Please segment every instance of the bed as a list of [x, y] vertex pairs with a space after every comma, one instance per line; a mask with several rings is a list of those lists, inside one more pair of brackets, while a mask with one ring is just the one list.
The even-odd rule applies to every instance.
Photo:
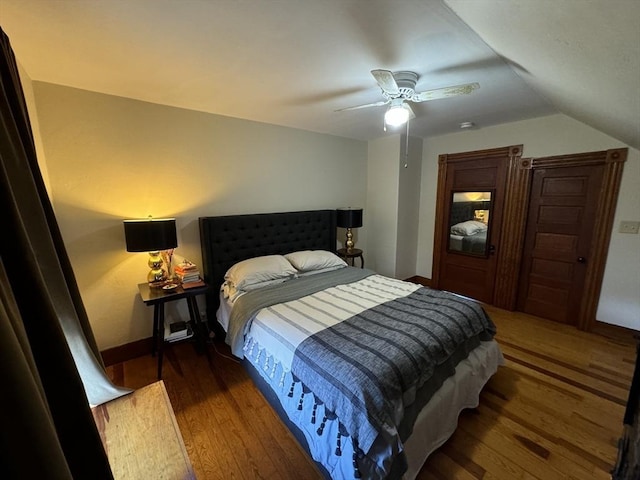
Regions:
[[[199, 218], [205, 281], [221, 288], [207, 295], [207, 316], [214, 331], [223, 333], [232, 351], [243, 363], [258, 388], [327, 478], [414, 479], [428, 455], [445, 442], [454, 431], [461, 409], [477, 406], [481, 389], [504, 360], [493, 335], [496, 328], [479, 305], [469, 299], [376, 274], [369, 270], [348, 266], [333, 253], [336, 248], [336, 217], [334, 209], [308, 211]], [[433, 318], [427, 327], [422, 317], [428, 310]]]
[[452, 202], [451, 207], [449, 245], [449, 250], [477, 255], [487, 255], [487, 234], [488, 226], [486, 223], [476, 220], [475, 213], [478, 208], [478, 202]]
[[[486, 252], [487, 230], [479, 230], [471, 234], [460, 234], [450, 233], [450, 249], [452, 250], [480, 255], [484, 255]], [[454, 228], [460, 224], [451, 227]]]

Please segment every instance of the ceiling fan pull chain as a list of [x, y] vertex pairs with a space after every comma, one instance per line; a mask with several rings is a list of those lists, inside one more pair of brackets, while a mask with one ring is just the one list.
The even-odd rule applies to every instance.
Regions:
[[405, 150], [405, 157], [404, 168], [408, 168], [408, 163], [409, 143], [409, 130], [410, 118], [406, 123], [406, 129]]

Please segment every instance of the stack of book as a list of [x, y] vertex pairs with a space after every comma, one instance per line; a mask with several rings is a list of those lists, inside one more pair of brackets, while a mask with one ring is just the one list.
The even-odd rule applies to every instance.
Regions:
[[181, 282], [183, 289], [186, 289], [204, 285], [204, 282], [201, 280], [199, 268], [193, 263], [185, 259], [174, 268], [175, 277]]
[[165, 341], [173, 342], [185, 339], [193, 336], [193, 331], [190, 322], [181, 321], [177, 321], [170, 323], [165, 319], [165, 333], [164, 337]]

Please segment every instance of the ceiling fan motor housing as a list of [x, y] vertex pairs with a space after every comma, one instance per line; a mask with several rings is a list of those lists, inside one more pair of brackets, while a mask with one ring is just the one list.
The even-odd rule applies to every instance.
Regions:
[[410, 98], [414, 95], [415, 91], [415, 87], [418, 79], [418, 75], [414, 72], [408, 71], [401, 71], [393, 73], [393, 76], [396, 81], [399, 90], [399, 94], [395, 98], [401, 97], [402, 98]]

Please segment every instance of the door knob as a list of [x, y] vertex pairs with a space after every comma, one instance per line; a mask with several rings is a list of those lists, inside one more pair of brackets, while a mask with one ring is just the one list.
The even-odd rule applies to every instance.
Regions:
[[584, 257], [578, 257], [577, 260], [578, 263], [584, 263], [582, 264], [586, 263], [586, 258]]

